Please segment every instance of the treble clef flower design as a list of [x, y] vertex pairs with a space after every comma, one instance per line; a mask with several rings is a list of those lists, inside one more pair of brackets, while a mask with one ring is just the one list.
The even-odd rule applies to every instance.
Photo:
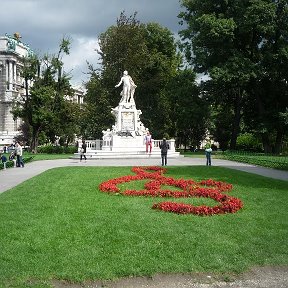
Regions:
[[[193, 214], [203, 216], [209, 216], [217, 214], [234, 213], [241, 209], [244, 205], [240, 199], [225, 194], [233, 189], [231, 184], [220, 181], [216, 181], [211, 179], [199, 181], [179, 179], [175, 179], [171, 177], [165, 177], [163, 174], [167, 171], [165, 168], [154, 166], [149, 167], [133, 167], [132, 171], [137, 174], [124, 176], [106, 181], [101, 183], [99, 187], [101, 191], [111, 193], [118, 193], [127, 196], [141, 196], [150, 197], [173, 198], [183, 198], [198, 197], [211, 198], [220, 204], [212, 207], [204, 205], [196, 206], [190, 204], [168, 201], [157, 203], [152, 206], [153, 209], [180, 214]], [[126, 190], [122, 192], [117, 185], [123, 183], [127, 183], [133, 181], [143, 180], [144, 179], [151, 179], [144, 185], [144, 189], [140, 190]], [[162, 186], [171, 186], [176, 187], [181, 190], [161, 189]]]

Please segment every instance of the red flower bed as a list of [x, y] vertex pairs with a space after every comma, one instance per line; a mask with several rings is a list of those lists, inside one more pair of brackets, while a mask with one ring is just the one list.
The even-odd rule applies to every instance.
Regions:
[[[229, 213], [234, 213], [243, 207], [241, 200], [222, 193], [232, 191], [232, 184], [227, 183], [210, 179], [197, 182], [193, 180], [176, 179], [163, 176], [166, 171], [166, 169], [160, 167], [152, 166], [150, 167], [133, 167], [132, 170], [137, 175], [129, 175], [109, 180], [100, 184], [99, 189], [104, 192], [117, 193], [127, 196], [135, 196], [180, 198], [198, 197], [210, 198], [220, 203], [219, 205], [212, 207], [203, 205], [201, 206], [194, 206], [190, 204], [171, 202], [161, 202], [153, 205], [151, 208], [174, 213], [181, 214], [209, 215]], [[116, 186], [119, 184], [144, 179], [152, 179], [145, 184], [143, 190], [126, 190], [120, 193], [120, 189]], [[182, 189], [178, 191], [165, 189], [161, 189], [161, 185], [172, 186]]]

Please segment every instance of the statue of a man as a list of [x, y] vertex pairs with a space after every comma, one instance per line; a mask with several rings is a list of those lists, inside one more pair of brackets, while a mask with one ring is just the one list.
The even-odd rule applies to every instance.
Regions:
[[132, 76], [129, 76], [127, 71], [125, 70], [123, 73], [123, 77], [122, 75], [120, 82], [114, 87], [119, 87], [123, 82], [123, 89], [121, 93], [120, 94], [122, 97], [120, 101], [121, 102], [134, 102], [134, 93], [137, 86], [135, 84], [131, 77]]

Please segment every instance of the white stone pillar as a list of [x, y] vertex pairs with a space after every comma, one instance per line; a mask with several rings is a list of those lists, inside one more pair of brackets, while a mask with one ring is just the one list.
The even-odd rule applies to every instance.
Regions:
[[9, 77], [8, 81], [9, 85], [9, 89], [7, 89], [11, 91], [13, 88], [13, 65], [12, 61], [9, 61]]
[[13, 84], [13, 90], [16, 90], [17, 86], [16, 88], [17, 81], [16, 80], [17, 76], [16, 71], [16, 66], [17, 68], [16, 62], [13, 62], [13, 82], [12, 80]]
[[138, 120], [136, 107], [135, 106], [134, 115], [134, 130], [137, 131], [137, 124]]
[[118, 131], [119, 131], [123, 130], [121, 129], [122, 127], [122, 122], [121, 124], [122, 120], [122, 108], [121, 110], [119, 105], [118, 116]]
[[7, 59], [6, 64], [6, 79], [5, 77], [6, 85], [5, 90], [9, 89], [9, 84], [6, 83], [9, 83], [9, 62]]

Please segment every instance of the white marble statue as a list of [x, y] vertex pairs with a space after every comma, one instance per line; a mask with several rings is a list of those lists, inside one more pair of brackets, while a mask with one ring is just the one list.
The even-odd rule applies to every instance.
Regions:
[[134, 82], [130, 75], [127, 74], [129, 73], [125, 70], [123, 73], [123, 77], [122, 75], [120, 82], [114, 87], [119, 87], [123, 82], [123, 88], [121, 93], [120, 94], [122, 97], [120, 101], [121, 102], [128, 103], [134, 103], [134, 93], [137, 86]]

